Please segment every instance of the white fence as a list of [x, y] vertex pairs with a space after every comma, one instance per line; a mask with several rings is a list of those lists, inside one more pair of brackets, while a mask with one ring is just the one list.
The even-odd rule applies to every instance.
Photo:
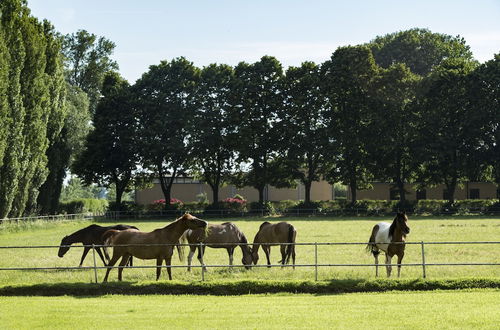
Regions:
[[[421, 263], [411, 263], [401, 264], [401, 266], [408, 267], [422, 267], [422, 277], [427, 278], [426, 267], [431, 266], [500, 266], [500, 263], [496, 262], [486, 263], [482, 262], [478, 263], [468, 263], [464, 262], [458, 263], [426, 263], [425, 254], [425, 245], [432, 245], [499, 245], [500, 241], [478, 241], [454, 242], [450, 241], [446, 242], [426, 242], [422, 241], [419, 242], [391, 243], [394, 244], [419, 245], [421, 248]], [[284, 265], [278, 264], [268, 266], [267, 264], [255, 265], [251, 267], [307, 267], [314, 268], [315, 272], [315, 280], [318, 281], [318, 269], [321, 267], [375, 267], [374, 263], [364, 264], [349, 264], [319, 263], [318, 256], [318, 247], [324, 246], [345, 245], [366, 245], [368, 242], [340, 242], [320, 243], [317, 242], [313, 243], [279, 243], [267, 244], [263, 243], [259, 245], [285, 245], [306, 246], [314, 246], [314, 263], [310, 264], [297, 264], [293, 265], [289, 264]], [[95, 248], [105, 246], [99, 245], [90, 245], [87, 247], [92, 247], [93, 255], [93, 266], [87, 267], [0, 267], [0, 271], [22, 270], [75, 270], [86, 269], [94, 271], [95, 282], [98, 282], [97, 270], [111, 268], [106, 266], [97, 266]], [[187, 268], [187, 265], [174, 265], [166, 266], [113, 266], [112, 268], [135, 268], [139, 269], [144, 268]], [[60, 246], [0, 246], [0, 250], [5, 249], [34, 249], [59, 248]], [[237, 268], [246, 267], [243, 265], [190, 265], [195, 268], [207, 267], [208, 268]], [[197, 244], [156, 244], [134, 245], [118, 245], [121, 246], [174, 246], [178, 245], [204, 247], [203, 243]], [[205, 272], [201, 270], [201, 281], [205, 280]], [[82, 245], [70, 246], [76, 248], [82, 248], [87, 246]], [[241, 245], [244, 243], [230, 243], [226, 245]], [[498, 252], [492, 254], [498, 261]], [[397, 264], [390, 264], [390, 266], [397, 266]], [[387, 264], [379, 264], [382, 267]], [[249, 242], [247, 245], [252, 246]]]

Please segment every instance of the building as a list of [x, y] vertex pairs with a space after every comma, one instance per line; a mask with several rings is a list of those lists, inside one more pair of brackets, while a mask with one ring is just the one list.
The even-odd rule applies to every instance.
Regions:
[[[171, 193], [172, 198], [176, 198], [184, 202], [196, 202], [199, 195], [205, 193], [209, 201], [213, 202], [213, 195], [210, 186], [191, 177], [180, 177], [175, 179]], [[303, 200], [305, 195], [304, 186], [299, 183], [296, 188], [276, 188], [271, 186], [267, 186], [264, 192], [264, 199], [269, 201], [292, 200]], [[223, 200], [238, 194], [242, 196], [249, 202], [254, 202], [258, 201], [258, 191], [252, 187], [248, 187], [238, 188], [233, 185], [227, 185], [219, 189], [219, 199]], [[151, 188], [135, 190], [135, 200], [137, 204], [144, 205], [151, 204], [154, 200], [165, 199], [160, 186], [159, 180], [155, 180]], [[313, 182], [311, 189], [311, 200], [327, 200], [334, 199], [334, 193], [333, 186], [325, 181]]]
[[[457, 186], [454, 196], [456, 200], [467, 199], [499, 199], [499, 193], [496, 184], [485, 182], [467, 182], [462, 186]], [[372, 182], [373, 189], [357, 190], [357, 199], [360, 200], [366, 199], [379, 200], [395, 200], [399, 199], [398, 192], [390, 183], [380, 182]], [[448, 199], [445, 185], [441, 184], [434, 187], [429, 187], [420, 190], [416, 190], [414, 184], [406, 184], [405, 187], [407, 200], [412, 200], [431, 199], [444, 200]], [[352, 200], [352, 194], [348, 188], [347, 195], [347, 199]]]

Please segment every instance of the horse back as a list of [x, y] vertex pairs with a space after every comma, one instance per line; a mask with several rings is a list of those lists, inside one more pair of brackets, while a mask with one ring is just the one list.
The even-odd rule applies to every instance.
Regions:
[[[391, 241], [391, 238], [389, 234], [390, 224], [385, 222], [381, 222], [376, 225], [375, 226], [372, 232], [372, 236], [374, 233], [374, 242], [375, 242], [378, 248], [385, 252], [387, 252], [388, 246]], [[378, 228], [375, 234], [375, 227], [377, 227]]]
[[[209, 230], [208, 234], [203, 240], [203, 242], [212, 247], [215, 247], [217, 243], [238, 243], [242, 242], [242, 238], [246, 239], [244, 235], [237, 226], [230, 222], [226, 222], [221, 224], [209, 224]], [[221, 248], [226, 246], [222, 245]]]

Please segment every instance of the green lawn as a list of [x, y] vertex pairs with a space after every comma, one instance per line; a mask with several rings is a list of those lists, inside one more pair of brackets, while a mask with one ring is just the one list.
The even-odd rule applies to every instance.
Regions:
[[286, 294], [230, 296], [129, 296], [111, 295], [99, 297], [0, 297], [0, 323], [4, 329], [33, 328], [68, 329], [72, 328], [85, 329], [114, 328], [126, 329], [149, 328], [188, 329], [290, 329], [294, 328], [323, 329], [339, 328], [354, 329], [399, 329], [403, 328], [420, 329], [497, 329], [500, 322], [498, 303], [500, 299], [500, 290], [483, 290], [418, 292], [399, 292], [327, 295]]
[[[498, 241], [500, 237], [500, 218], [410, 218], [411, 233], [408, 238], [409, 242], [464, 241]], [[325, 218], [286, 218], [298, 231], [297, 242], [366, 242], [374, 225], [381, 221], [392, 221], [388, 216], [384, 218], [357, 218], [353, 219]], [[41, 249], [0, 249], [0, 267], [58, 267], [77, 266], [83, 249], [73, 246], [64, 258], [57, 258], [57, 248]], [[90, 224], [90, 221], [56, 223], [48, 225], [40, 224], [24, 230], [0, 230], [0, 246], [25, 245], [58, 245], [62, 237]], [[426, 263], [500, 262], [500, 245], [426, 245]], [[211, 268], [204, 278], [207, 280], [221, 280], [233, 281], [245, 279], [272, 280], [314, 280], [314, 267], [305, 267], [294, 270], [277, 268], [255, 268], [251, 270]], [[92, 282], [95, 278], [92, 270], [75, 270], [17, 271], [0, 271], [0, 285], [70, 282]], [[373, 264], [373, 257], [365, 253], [365, 245], [347, 245], [343, 246], [319, 246], [318, 257], [320, 263], [341, 264]], [[474, 277], [500, 277], [500, 266], [435, 266], [427, 268], [427, 276], [431, 279]], [[319, 267], [319, 280], [342, 279], [369, 279], [374, 277], [374, 269], [370, 267]], [[251, 243], [261, 221], [278, 221], [282, 219], [264, 218], [230, 219], [209, 219], [215, 223], [231, 220], [243, 231]], [[155, 269], [124, 269], [124, 281], [145, 281], [154, 280]], [[206, 264], [227, 264], [228, 260], [226, 250], [214, 249], [207, 249], [205, 260]], [[297, 264], [314, 264], [314, 246], [297, 246]], [[185, 269], [177, 268], [172, 271], [175, 280], [197, 281], [201, 279], [201, 274], [198, 268], [188, 274]], [[421, 246], [408, 244], [404, 263], [421, 263]], [[165, 226], [168, 221], [120, 221], [138, 226], [141, 230], [146, 231]], [[422, 274], [421, 267], [408, 267], [402, 269], [402, 278], [407, 279], [421, 278]], [[272, 262], [277, 262], [280, 258], [278, 247], [272, 247]], [[135, 265], [154, 266], [155, 261], [137, 261]], [[237, 249], [234, 262], [241, 264], [241, 251]], [[92, 267], [92, 256], [90, 252], [84, 265]], [[117, 273], [116, 269], [110, 273], [110, 281], [116, 281]], [[173, 261], [175, 265], [186, 265], [175, 255]], [[102, 280], [105, 270], [98, 270], [99, 280]], [[199, 265], [195, 257], [193, 261], [194, 265]], [[265, 259], [261, 251], [261, 262]], [[385, 275], [385, 269], [381, 269], [381, 274]], [[167, 277], [163, 274], [162, 281]]]

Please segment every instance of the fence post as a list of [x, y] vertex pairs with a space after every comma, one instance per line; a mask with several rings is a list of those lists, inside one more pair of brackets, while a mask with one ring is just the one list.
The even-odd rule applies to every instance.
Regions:
[[425, 258], [424, 243], [425, 242], [421, 241], [421, 248], [422, 260], [423, 276], [424, 280], [426, 277], [426, 273]]
[[315, 281], [318, 281], [318, 249], [317, 242], [315, 242]]
[[92, 244], [93, 258], [94, 268], [95, 282], [98, 283], [97, 272], [96, 263], [95, 250], [95, 246], [96, 245]]
[[201, 260], [201, 277], [202, 283], [205, 279], [205, 277], [204, 275], [205, 271], [203, 255], [204, 255], [203, 246], [203, 244], [204, 243], [200, 242], [200, 253], [202, 257]]

